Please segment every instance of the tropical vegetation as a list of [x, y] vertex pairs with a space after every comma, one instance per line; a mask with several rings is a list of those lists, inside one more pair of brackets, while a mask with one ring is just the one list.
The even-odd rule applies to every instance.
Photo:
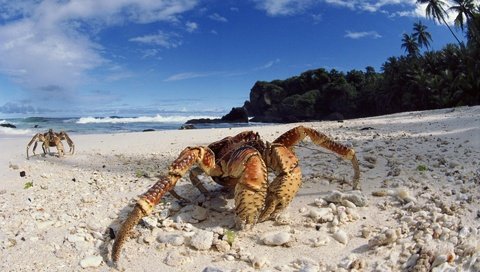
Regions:
[[[422, 1], [418, 0], [417, 3], [426, 3], [426, 16], [434, 20], [447, 25], [457, 42], [453, 44], [448, 44], [439, 50], [431, 51], [432, 38], [426, 25], [419, 21], [413, 24], [413, 33], [403, 35], [400, 46], [405, 50], [405, 55], [388, 58], [381, 68], [381, 72], [376, 72], [373, 67], [367, 67], [365, 71], [355, 70], [344, 72], [333, 69], [328, 71], [322, 68], [307, 71], [297, 76], [282, 80], [276, 80], [269, 82], [259, 81], [253, 87], [250, 93], [250, 99], [244, 105], [250, 115], [255, 117], [257, 121], [282, 122], [309, 120], [338, 119], [393, 113], [402, 111], [423, 110], [480, 104], [480, 9], [473, 0], [454, 0], [454, 5], [448, 8], [444, 2], [439, 0]], [[455, 27], [464, 34], [466, 43], [460, 41], [445, 20], [447, 9], [456, 13]]]

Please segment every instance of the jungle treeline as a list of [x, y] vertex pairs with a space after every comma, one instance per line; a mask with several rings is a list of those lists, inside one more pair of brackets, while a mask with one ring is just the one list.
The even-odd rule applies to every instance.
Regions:
[[[432, 38], [426, 26], [420, 21], [414, 23], [411, 34], [405, 33], [399, 45], [405, 50], [405, 55], [388, 58], [381, 67], [381, 71], [377, 71], [372, 67], [368, 67], [364, 70], [353, 70], [346, 72], [335, 70], [318, 69], [306, 71], [299, 75], [283, 80], [275, 80], [270, 82], [258, 81], [251, 89], [249, 101], [245, 102], [244, 106], [250, 116], [256, 121], [271, 122], [288, 122], [312, 120], [331, 120], [379, 115], [405, 111], [424, 110], [480, 104], [480, 9], [473, 0], [455, 0], [456, 5], [447, 8], [441, 0], [418, 1], [418, 3], [427, 3], [426, 14], [428, 18], [446, 24], [457, 42], [445, 46], [439, 50], [432, 50], [430, 46]], [[444, 19], [448, 8], [456, 13], [455, 26], [466, 37], [461, 42]]]

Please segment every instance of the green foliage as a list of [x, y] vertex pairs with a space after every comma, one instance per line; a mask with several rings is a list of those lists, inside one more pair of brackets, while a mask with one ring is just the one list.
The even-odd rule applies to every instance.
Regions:
[[427, 170], [427, 166], [423, 165], [418, 165], [417, 168], [418, 171], [423, 172]]
[[140, 169], [136, 169], [135, 172], [135, 177], [139, 178], [144, 177], [148, 177], [148, 175], [144, 170]]
[[[449, 44], [437, 51], [428, 51], [432, 38], [424, 24], [420, 22], [414, 24], [412, 34], [405, 34], [401, 44], [409, 56], [390, 57], [383, 63], [381, 72], [376, 72], [373, 67], [366, 67], [365, 71], [352, 70], [345, 73], [334, 69], [328, 71], [322, 68], [303, 72], [299, 75], [282, 80], [276, 80], [269, 82], [258, 81], [251, 90], [248, 106], [249, 114], [256, 117], [263, 117], [267, 120], [287, 122], [320, 119], [324, 119], [337, 112], [347, 118], [386, 114], [404, 111], [424, 110], [480, 104], [480, 8], [476, 5], [471, 5], [472, 1], [456, 1], [458, 6], [451, 7], [453, 11], [463, 13], [466, 25], [462, 26], [468, 40], [467, 44]], [[438, 5], [432, 5], [433, 1], [423, 1], [429, 4], [426, 15], [443, 23], [443, 12]], [[422, 53], [419, 48], [427, 50]]]
[[236, 234], [233, 230], [227, 229], [224, 230], [224, 235], [226, 238], [225, 240], [231, 245], [233, 245], [233, 243], [235, 239]]
[[33, 182], [26, 182], [24, 185], [24, 189], [28, 189], [32, 187], [33, 187]]
[[285, 116], [291, 116], [295, 117], [299, 119], [313, 119], [315, 116], [315, 105], [320, 92], [319, 90], [312, 90], [300, 95], [296, 94], [288, 97], [283, 100], [279, 107], [279, 112]]

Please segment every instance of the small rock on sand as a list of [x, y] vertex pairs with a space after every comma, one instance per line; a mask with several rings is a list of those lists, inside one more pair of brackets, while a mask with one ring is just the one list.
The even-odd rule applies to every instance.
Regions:
[[94, 267], [99, 267], [102, 261], [102, 257], [100, 256], [87, 256], [87, 257], [80, 261], [80, 266], [83, 268]]
[[169, 244], [177, 246], [184, 244], [185, 239], [182, 235], [172, 234], [167, 234], [161, 233], [157, 238], [158, 241], [162, 243]]
[[192, 238], [190, 242], [191, 246], [199, 250], [206, 250], [210, 249], [213, 243], [213, 235], [214, 233], [210, 231], [200, 230], [192, 237]]
[[269, 232], [262, 235], [261, 239], [264, 244], [274, 246], [279, 246], [284, 244], [290, 241], [291, 237], [289, 233], [285, 232]]
[[341, 230], [339, 230], [333, 234], [333, 238], [339, 242], [346, 245], [348, 242], [348, 235], [345, 231]]

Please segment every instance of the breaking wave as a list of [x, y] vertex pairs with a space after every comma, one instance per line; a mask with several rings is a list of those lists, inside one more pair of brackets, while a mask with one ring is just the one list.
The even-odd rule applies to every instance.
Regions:
[[109, 117], [82, 117], [75, 123], [80, 124], [103, 123], [183, 123], [191, 119], [208, 118], [220, 118], [216, 116], [179, 116], [181, 115], [173, 116], [165, 116], [157, 115], [155, 116], [150, 116], [128, 117], [119, 117], [115, 116]]
[[[14, 136], [19, 135], [17, 136], [23, 135], [27, 135], [32, 134], [33, 136], [33, 131], [29, 129], [20, 129], [4, 127], [0, 127], [0, 136]], [[1, 120], [0, 122], [1, 124]]]

